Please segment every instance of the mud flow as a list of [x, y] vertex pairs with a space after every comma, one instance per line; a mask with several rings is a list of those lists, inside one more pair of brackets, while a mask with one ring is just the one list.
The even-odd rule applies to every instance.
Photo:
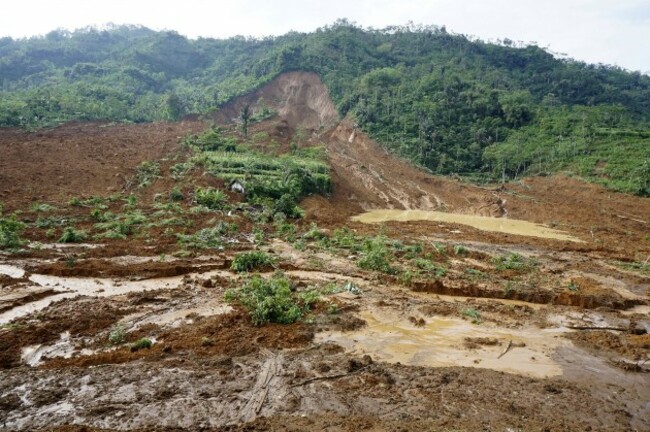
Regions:
[[479, 230], [534, 237], [581, 242], [581, 240], [560, 231], [549, 228], [542, 225], [520, 220], [472, 215], [416, 210], [373, 210], [353, 217], [352, 220], [364, 223], [382, 223], [392, 221], [404, 222], [413, 221], [428, 221], [454, 223], [473, 227]]
[[[14, 214], [24, 225], [18, 244], [0, 251], [0, 430], [116, 431], [207, 430], [224, 431], [357, 431], [476, 431], [650, 431], [650, 224], [650, 201], [560, 176], [528, 178], [512, 184], [480, 186], [428, 174], [387, 152], [348, 118], [340, 118], [325, 86], [314, 73], [291, 72], [224, 106], [212, 119], [141, 125], [77, 123], [40, 131], [0, 130], [0, 151], [3, 155], [1, 201], [6, 215]], [[329, 169], [330, 193], [308, 195], [298, 203], [302, 217], [293, 219], [230, 189], [232, 166], [216, 173], [206, 169], [206, 159], [223, 154], [199, 154], [182, 142], [213, 125], [260, 158], [318, 154]], [[237, 119], [245, 106], [258, 115], [245, 136]], [[200, 191], [213, 193], [212, 208], [199, 204]], [[266, 169], [247, 165], [245, 175], [267, 175]], [[281, 176], [284, 183], [292, 183], [294, 174]]]

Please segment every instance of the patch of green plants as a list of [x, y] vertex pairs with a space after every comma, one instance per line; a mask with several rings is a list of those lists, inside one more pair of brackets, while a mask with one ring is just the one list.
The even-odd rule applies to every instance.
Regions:
[[78, 243], [82, 242], [86, 240], [88, 236], [86, 231], [82, 230], [78, 230], [73, 227], [66, 227], [58, 241], [61, 243]]
[[218, 151], [233, 152], [237, 149], [237, 142], [232, 136], [228, 136], [220, 127], [213, 126], [202, 133], [197, 135], [186, 136], [183, 141], [183, 144], [192, 148], [198, 151], [207, 152], [216, 152]]
[[194, 195], [194, 202], [199, 205], [207, 208], [211, 210], [223, 210], [227, 204], [228, 200], [226, 193], [218, 189], [211, 187], [205, 188], [196, 188]]
[[68, 204], [72, 206], [81, 207], [92, 207], [104, 210], [108, 208], [107, 204], [118, 199], [119, 199], [120, 195], [118, 194], [106, 198], [98, 196], [92, 196], [88, 198], [84, 199], [75, 197], [76, 198], [71, 198]]
[[138, 351], [142, 349], [150, 349], [153, 345], [153, 343], [151, 339], [147, 338], [141, 338], [135, 342], [130, 345], [130, 350], [133, 352]]
[[12, 250], [18, 248], [26, 242], [20, 236], [26, 226], [23, 222], [19, 221], [15, 214], [4, 216], [2, 207], [0, 205], [0, 249]]
[[144, 161], [136, 168], [135, 181], [138, 187], [140, 188], [149, 186], [154, 180], [161, 177], [161, 171], [160, 166], [157, 162], [149, 161]]
[[45, 229], [55, 227], [59, 227], [67, 225], [70, 223], [74, 222], [74, 219], [66, 216], [50, 216], [46, 217], [38, 217], [35, 223], [35, 227]]
[[394, 257], [386, 244], [387, 240], [385, 236], [379, 235], [378, 236], [365, 239], [362, 246], [363, 255], [357, 262], [357, 264], [361, 269], [378, 271], [389, 274], [394, 274], [398, 271], [390, 264]]
[[245, 282], [241, 288], [227, 290], [225, 294], [226, 301], [240, 304], [249, 311], [253, 323], [258, 326], [271, 322], [289, 324], [299, 320], [320, 298], [318, 294], [312, 291], [298, 294], [288, 279], [283, 274], [276, 274], [268, 280], [256, 275]]
[[34, 203], [30, 205], [30, 210], [34, 212], [49, 212], [56, 211], [57, 207], [54, 206], [46, 203]]
[[174, 202], [183, 201], [185, 197], [183, 193], [180, 189], [176, 188], [174, 188], [169, 192], [169, 197], [170, 201]]
[[220, 222], [211, 228], [204, 228], [191, 235], [181, 234], [176, 234], [179, 245], [185, 248], [194, 249], [219, 249], [223, 248], [225, 244], [224, 240], [224, 236], [235, 234], [238, 230], [237, 225], [223, 222]]
[[414, 261], [414, 265], [425, 274], [432, 275], [438, 278], [443, 277], [447, 274], [447, 270], [444, 266], [439, 265], [431, 260], [426, 258], [416, 258]]
[[275, 264], [274, 258], [262, 251], [252, 251], [250, 252], [244, 252], [235, 256], [231, 265], [232, 270], [239, 273], [252, 271], [270, 267]]
[[361, 237], [357, 236], [350, 230], [346, 227], [334, 230], [330, 239], [330, 243], [335, 247], [348, 250], [352, 252], [358, 252], [362, 250], [362, 245], [363, 241]]
[[170, 170], [172, 178], [177, 181], [182, 179], [188, 172], [192, 170], [195, 166], [194, 162], [190, 161], [185, 161], [187, 162], [178, 163], [172, 166]]
[[454, 254], [460, 256], [464, 256], [468, 254], [468, 249], [461, 245], [455, 245], [453, 248]]
[[461, 311], [461, 313], [462, 317], [463, 316], [471, 319], [473, 323], [477, 324], [481, 322], [481, 315], [479, 311], [477, 309], [473, 308], [467, 308]]
[[125, 342], [125, 336], [126, 330], [123, 324], [117, 323], [112, 327], [110, 332], [108, 338], [109, 343], [113, 345], [117, 345], [121, 344]]
[[493, 258], [493, 263], [496, 267], [496, 269], [501, 271], [508, 270], [524, 270], [532, 268], [537, 264], [535, 260], [524, 257], [522, 255], [515, 253], [506, 256], [502, 256]]
[[95, 236], [96, 238], [119, 239], [124, 239], [133, 234], [137, 230], [139, 226], [147, 222], [148, 218], [139, 210], [137, 211], [131, 211], [117, 215], [110, 221], [98, 223], [94, 225], [95, 229], [99, 230], [103, 232]]
[[629, 270], [640, 272], [646, 274], [650, 274], [650, 261], [640, 262], [622, 262], [620, 261], [615, 263], [620, 267]]
[[290, 223], [282, 223], [276, 226], [276, 236], [281, 239], [288, 242], [292, 243], [296, 241], [297, 229], [295, 225]]

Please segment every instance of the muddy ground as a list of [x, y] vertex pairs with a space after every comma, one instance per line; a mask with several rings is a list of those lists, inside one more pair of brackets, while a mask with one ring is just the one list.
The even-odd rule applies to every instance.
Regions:
[[[188, 158], [188, 149], [180, 145], [183, 135], [203, 130], [209, 122], [193, 121], [144, 125], [71, 124], [37, 132], [0, 129], [0, 202], [27, 225], [21, 250], [0, 252], [0, 430], [192, 430], [463, 431], [650, 430], [650, 219], [650, 200], [616, 193], [564, 176], [525, 179], [517, 183], [479, 187], [454, 179], [430, 176], [387, 153], [345, 119], [337, 119], [326, 89], [313, 74], [291, 73], [226, 108], [215, 119], [226, 126], [239, 106], [265, 97], [278, 116], [251, 126], [277, 141], [273, 153], [288, 151], [299, 129], [298, 147], [325, 143], [334, 184], [331, 196], [310, 196], [301, 202], [305, 217], [293, 222], [296, 231], [290, 237], [273, 223], [259, 224], [243, 213], [191, 213], [191, 200], [181, 201], [173, 216], [185, 219], [186, 225], [156, 223], [125, 239], [87, 238], [83, 243], [58, 244], [62, 221], [93, 233], [91, 206], [70, 204], [70, 200], [121, 195], [102, 202], [115, 214], [134, 207], [152, 221], [173, 220], [155, 204], [174, 187], [187, 193], [195, 186], [225, 187], [223, 182], [198, 172], [180, 182], [169, 175], [171, 166]], [[295, 323], [254, 325], [248, 310], [226, 296], [253, 276], [232, 271], [232, 262], [241, 252], [260, 250], [275, 258], [272, 265], [255, 270], [268, 280], [282, 273], [296, 294], [317, 293], [318, 301]], [[365, 224], [350, 217], [375, 209], [425, 210], [502, 219], [502, 231], [456, 222], [409, 220]], [[212, 226], [221, 221], [238, 224], [238, 233], [230, 234], [224, 247], [200, 250], [181, 248], [174, 234]], [[390, 253], [389, 270], [363, 269], [364, 249], [334, 241], [342, 236], [357, 246], [375, 238], [384, 242]], [[514, 219], [533, 222], [571, 237], [563, 239], [509, 233], [507, 224]], [[143, 161], [159, 161], [162, 175], [143, 188], [132, 182], [136, 167]], [[229, 192], [231, 203], [244, 198]], [[136, 205], [124, 198], [137, 195]], [[135, 345], [146, 338], [149, 347]]]

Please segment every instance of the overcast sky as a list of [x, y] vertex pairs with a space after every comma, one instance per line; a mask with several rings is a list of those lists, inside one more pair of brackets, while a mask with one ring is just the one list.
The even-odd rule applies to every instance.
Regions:
[[15, 0], [0, 7], [0, 36], [22, 37], [43, 34], [57, 28], [72, 29], [111, 22], [118, 24], [141, 24], [154, 29], [171, 29], [190, 37], [226, 37], [236, 35], [262, 36], [283, 34], [290, 30], [310, 31], [341, 18], [346, 18], [366, 27], [380, 28], [389, 25], [408, 23], [445, 25], [449, 31], [475, 36], [485, 39], [509, 38], [516, 41], [536, 41], [538, 45], [583, 61], [618, 65], [627, 69], [650, 73], [650, 0], [325, 0], [115, 0]]

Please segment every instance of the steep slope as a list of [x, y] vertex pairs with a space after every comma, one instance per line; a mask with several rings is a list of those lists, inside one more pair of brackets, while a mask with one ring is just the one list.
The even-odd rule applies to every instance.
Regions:
[[353, 124], [349, 117], [340, 121], [328, 90], [316, 74], [307, 72], [289, 72], [281, 75], [252, 93], [234, 100], [216, 113], [215, 122], [226, 125], [238, 122], [242, 109], [248, 105], [254, 115], [259, 115], [263, 109], [271, 110], [277, 114], [260, 125], [255, 130], [277, 130], [279, 124], [288, 129], [289, 135], [300, 129], [309, 132], [308, 144], [325, 144], [332, 171], [334, 187], [332, 201], [337, 205], [339, 213], [350, 214], [360, 210], [389, 208], [434, 210], [438, 209], [495, 216], [503, 216], [504, 210], [498, 203], [500, 198], [493, 192], [426, 173], [385, 150]]
[[215, 120], [219, 123], [230, 123], [238, 121], [242, 109], [246, 106], [251, 107], [253, 116], [260, 115], [265, 108], [277, 113], [278, 117], [292, 129], [302, 128], [315, 131], [331, 127], [338, 121], [338, 114], [327, 89], [316, 73], [300, 72], [289, 72], [280, 75], [269, 83], [249, 94], [236, 99], [222, 107], [215, 115]]

